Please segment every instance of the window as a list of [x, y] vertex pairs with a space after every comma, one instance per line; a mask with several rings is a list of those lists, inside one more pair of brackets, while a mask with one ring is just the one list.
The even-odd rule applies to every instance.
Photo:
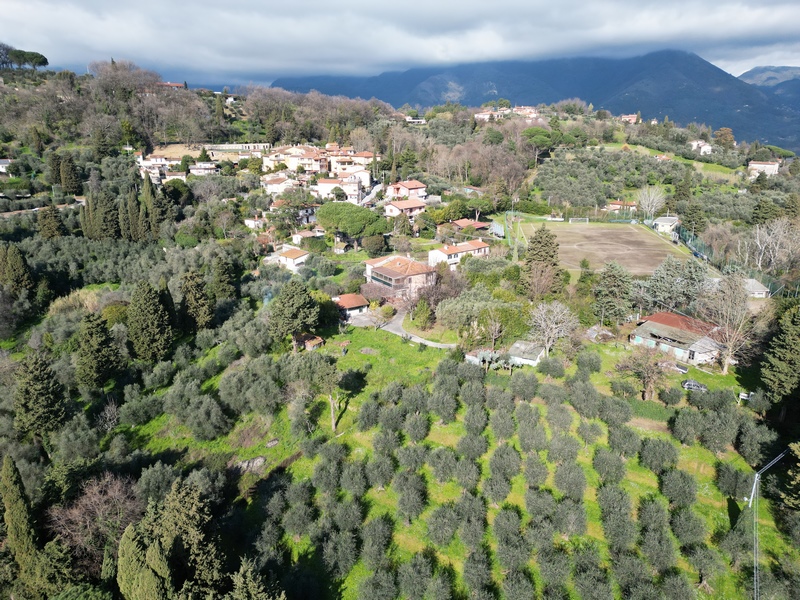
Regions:
[[689, 350], [689, 360], [694, 360], [695, 358], [695, 351], [693, 350]]

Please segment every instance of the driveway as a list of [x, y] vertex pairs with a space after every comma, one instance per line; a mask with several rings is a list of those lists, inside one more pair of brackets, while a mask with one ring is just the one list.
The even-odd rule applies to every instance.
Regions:
[[[447, 344], [430, 341], [409, 333], [403, 329], [402, 324], [407, 311], [401, 310], [388, 323], [381, 328], [388, 332], [401, 337], [406, 337], [410, 340], [418, 344], [423, 344], [431, 347], [443, 349], [452, 349], [457, 347], [457, 344]], [[372, 320], [366, 315], [356, 315], [350, 318], [349, 323], [354, 326], [361, 327], [374, 327]]]

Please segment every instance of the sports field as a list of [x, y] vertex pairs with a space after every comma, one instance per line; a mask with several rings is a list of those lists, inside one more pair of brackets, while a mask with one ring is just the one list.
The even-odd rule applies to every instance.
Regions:
[[[568, 269], [579, 269], [581, 260], [586, 257], [594, 270], [602, 268], [603, 264], [614, 260], [635, 275], [651, 274], [669, 253], [681, 258], [689, 257], [669, 241], [642, 225], [634, 225], [622, 223], [588, 223], [548, 222], [544, 225], [553, 231], [558, 239], [561, 264]], [[529, 239], [535, 228], [541, 227], [541, 224], [527, 223], [522, 226]]]

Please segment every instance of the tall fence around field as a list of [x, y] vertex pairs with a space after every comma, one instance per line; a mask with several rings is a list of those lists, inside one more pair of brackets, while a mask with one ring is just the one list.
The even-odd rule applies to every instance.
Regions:
[[756, 280], [769, 289], [770, 296], [778, 294], [796, 296], [800, 295], [800, 285], [789, 288], [783, 283], [763, 272], [741, 264], [727, 257], [717, 256], [712, 247], [706, 244], [687, 229], [678, 224], [675, 232], [678, 237], [694, 254], [697, 258], [704, 260], [723, 273], [729, 270], [735, 270], [748, 277]]

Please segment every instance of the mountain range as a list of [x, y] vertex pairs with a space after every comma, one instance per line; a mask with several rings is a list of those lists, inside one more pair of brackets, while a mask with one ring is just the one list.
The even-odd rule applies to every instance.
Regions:
[[380, 99], [396, 107], [406, 104], [423, 108], [451, 101], [474, 107], [498, 98], [505, 98], [515, 105], [548, 104], [570, 98], [578, 98], [616, 114], [640, 112], [643, 119], [667, 117], [678, 124], [703, 123], [713, 128], [730, 127], [737, 139], [773, 144], [800, 152], [800, 69], [792, 67], [758, 67], [737, 78], [692, 53], [665, 49], [632, 59], [576, 58], [536, 61], [505, 61], [418, 68], [366, 77], [315, 76], [276, 79], [271, 86], [298, 92], [318, 91], [325, 94]]

